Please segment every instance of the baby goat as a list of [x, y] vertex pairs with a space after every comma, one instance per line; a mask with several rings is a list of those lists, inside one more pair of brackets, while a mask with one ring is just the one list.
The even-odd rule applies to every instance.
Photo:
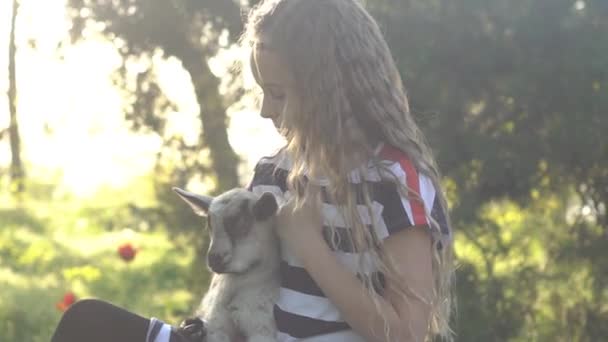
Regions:
[[276, 329], [273, 313], [273, 308], [279, 288], [279, 256], [278, 243], [274, 230], [274, 216], [278, 208], [275, 198], [270, 192], [259, 196], [244, 189], [233, 189], [214, 198], [196, 194], [177, 188], [172, 189], [191, 206], [197, 215], [206, 216], [210, 237], [210, 244], [207, 256], [208, 267], [214, 272], [209, 289], [203, 298], [197, 314], [205, 323], [206, 335], [205, 342], [232, 342], [241, 334], [250, 342], [265, 342], [276, 341]]

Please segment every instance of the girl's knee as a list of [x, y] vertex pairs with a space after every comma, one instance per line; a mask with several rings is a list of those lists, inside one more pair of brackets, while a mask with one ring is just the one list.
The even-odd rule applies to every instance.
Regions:
[[85, 316], [91, 313], [95, 313], [99, 311], [109, 304], [102, 301], [95, 299], [83, 299], [77, 301], [68, 308], [65, 312], [63, 316], [66, 317], [73, 317], [71, 316], [80, 317]]
[[59, 324], [60, 325], [67, 325], [71, 326], [78, 325], [89, 325], [93, 324], [95, 320], [102, 319], [112, 310], [113, 306], [106, 302], [95, 299], [82, 299], [71, 305], [64, 313]]
[[54, 335], [53, 342], [78, 341], [143, 341], [149, 324], [149, 320], [129, 311], [104, 301], [95, 299], [85, 299], [78, 301], [68, 308], [61, 319]]
[[83, 299], [85, 300], [80, 300], [71, 305], [63, 314], [60, 321], [57, 326], [54, 334], [51, 340], [54, 342], [57, 341], [70, 341], [75, 340], [77, 336], [80, 336], [81, 327], [87, 323], [85, 322], [97, 319], [97, 311], [105, 304], [101, 301], [93, 299]]

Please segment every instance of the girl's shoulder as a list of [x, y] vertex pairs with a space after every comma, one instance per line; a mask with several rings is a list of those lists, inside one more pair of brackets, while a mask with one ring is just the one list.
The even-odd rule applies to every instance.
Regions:
[[413, 162], [405, 152], [389, 144], [381, 143], [376, 148], [373, 156], [367, 163], [352, 171], [349, 176], [349, 180], [353, 183], [360, 183], [363, 179], [368, 182], [392, 181], [398, 184], [407, 182], [408, 178], [410, 182], [422, 179], [423, 182], [431, 181], [428, 177], [420, 173]]
[[283, 148], [270, 155], [260, 158], [257, 163], [254, 170], [256, 173], [260, 168], [262, 169], [270, 167], [281, 169], [289, 171], [291, 169], [292, 165], [291, 161]]
[[287, 190], [287, 178], [291, 168], [291, 164], [283, 150], [280, 150], [273, 155], [262, 157], [257, 163], [255, 167], [253, 176], [247, 188], [251, 191], [258, 193], [271, 192], [277, 195], [285, 193]]
[[449, 241], [452, 235], [447, 216], [447, 211], [440, 195], [441, 189], [436, 186], [430, 177], [419, 171], [411, 159], [405, 152], [390, 145], [384, 145], [377, 154], [378, 158], [383, 166], [380, 171], [383, 186], [384, 196], [390, 198], [385, 200], [384, 216], [387, 221], [387, 227], [390, 233], [409, 227], [424, 226], [430, 229], [434, 237], [444, 242]]

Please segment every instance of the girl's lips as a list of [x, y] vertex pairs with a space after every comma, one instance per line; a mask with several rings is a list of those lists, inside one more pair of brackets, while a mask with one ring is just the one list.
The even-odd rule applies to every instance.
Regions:
[[280, 123], [278, 119], [277, 118], [273, 118], [271, 119], [275, 127], [275, 128], [279, 129], [280, 127]]

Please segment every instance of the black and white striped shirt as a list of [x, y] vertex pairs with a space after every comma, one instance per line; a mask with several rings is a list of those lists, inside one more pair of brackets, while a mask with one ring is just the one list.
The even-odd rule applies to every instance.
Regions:
[[[370, 218], [370, 212], [361, 199], [358, 207], [362, 222], [372, 228], [372, 217], [378, 220], [375, 233], [380, 241], [400, 230], [416, 226], [430, 227], [425, 211], [430, 211], [431, 216], [439, 223], [441, 231], [437, 233], [448, 241], [451, 237], [451, 233], [435, 194], [435, 189], [430, 178], [418, 173], [411, 162], [404, 153], [388, 145], [381, 145], [376, 151], [382, 161], [398, 179], [408, 186], [410, 190], [418, 193], [423, 202], [401, 196], [393, 178], [381, 177], [381, 172], [370, 165], [367, 172], [353, 171], [350, 176], [350, 182], [358, 191], [363, 177], [367, 184], [373, 213]], [[300, 263], [285, 246], [281, 246], [282, 252], [280, 297], [274, 307], [274, 314], [278, 329], [277, 341], [344, 342], [365, 341], [349, 327], [338, 310], [328, 299]], [[279, 198], [288, 199], [291, 195], [287, 187], [286, 181], [290, 168], [289, 161], [279, 153], [277, 156], [261, 159], [256, 166], [254, 176], [248, 188], [257, 193], [272, 192]], [[347, 238], [340, 238], [334, 252], [336, 257], [343, 265], [354, 273], [364, 273], [369, 275], [375, 271], [374, 262], [364, 253], [355, 253]], [[348, 228], [337, 208], [325, 198], [322, 205], [325, 233], [332, 225], [339, 236], [348, 234]], [[323, 194], [327, 184], [320, 180]]]

